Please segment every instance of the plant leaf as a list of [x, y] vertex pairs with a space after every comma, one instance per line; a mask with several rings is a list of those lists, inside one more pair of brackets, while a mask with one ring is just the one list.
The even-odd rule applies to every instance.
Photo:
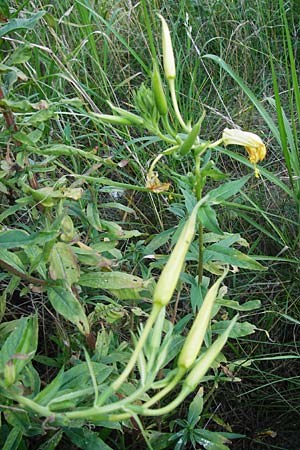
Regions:
[[[237, 338], [245, 336], [252, 334], [256, 331], [256, 326], [248, 322], [236, 322], [233, 327], [233, 328], [230, 333], [229, 337], [233, 338]], [[220, 334], [222, 334], [228, 327], [231, 321], [229, 320], [225, 320], [216, 323], [212, 325], [211, 329], [213, 333]]]
[[224, 200], [226, 200], [239, 192], [245, 184], [250, 178], [251, 176], [247, 175], [237, 180], [231, 181], [228, 182], [223, 184], [217, 188], [210, 191], [207, 196], [208, 200], [206, 201], [211, 202], [220, 202]]
[[48, 288], [48, 296], [51, 303], [54, 309], [66, 319], [77, 326], [80, 332], [87, 336], [90, 332], [90, 329], [88, 321], [83, 308], [80, 302], [76, 298], [70, 289], [66, 287], [57, 286], [55, 287]]
[[40, 232], [29, 234], [23, 230], [15, 229], [12, 230], [0, 231], [0, 248], [7, 249], [27, 246], [28, 245], [38, 244], [42, 245], [49, 241], [50, 241], [58, 236], [58, 231]]
[[49, 272], [52, 279], [55, 280], [60, 279], [65, 280], [70, 287], [72, 284], [77, 283], [79, 279], [80, 271], [77, 261], [77, 259], [70, 245], [62, 242], [57, 242], [53, 247], [50, 254], [50, 261]]
[[234, 248], [228, 247], [224, 247], [218, 244], [213, 244], [213, 245], [206, 247], [204, 251], [204, 264], [212, 260], [215, 261], [219, 261], [239, 267], [252, 270], [267, 270], [267, 268], [261, 265], [258, 261]]
[[198, 209], [198, 216], [204, 227], [209, 230], [217, 234], [222, 235], [223, 233], [219, 226], [216, 213], [214, 209], [209, 205], [205, 205]]
[[30, 18], [26, 19], [11, 19], [7, 24], [3, 25], [0, 29], [0, 38], [9, 33], [16, 31], [20, 29], [33, 29], [36, 24], [41, 17], [47, 12], [45, 11], [38, 11], [37, 13], [33, 14]]
[[38, 342], [38, 319], [36, 315], [35, 316], [25, 317], [20, 319], [15, 322], [14, 329], [4, 343], [0, 351], [0, 373], [4, 373], [8, 363], [10, 364], [11, 371], [15, 372], [8, 384], [13, 384], [17, 379], [19, 374], [25, 366], [33, 357], [36, 351]]

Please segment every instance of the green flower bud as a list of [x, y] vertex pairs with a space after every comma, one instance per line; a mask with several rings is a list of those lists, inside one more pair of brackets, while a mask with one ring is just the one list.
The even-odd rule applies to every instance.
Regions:
[[16, 372], [14, 362], [11, 360], [10, 360], [5, 364], [4, 369], [4, 382], [6, 386], [10, 386], [15, 382], [16, 376]]
[[168, 26], [164, 18], [160, 15], [159, 16], [162, 22], [162, 40], [163, 58], [164, 70], [167, 80], [175, 79], [176, 76], [175, 61], [173, 50], [170, 33]]
[[230, 324], [227, 328], [215, 341], [208, 349], [195, 366], [184, 381], [183, 386], [184, 387], [188, 388], [191, 392], [195, 390], [197, 386], [205, 375], [218, 355], [221, 351], [227, 340], [232, 329], [237, 321], [238, 315], [236, 315], [232, 320]]
[[197, 216], [197, 212], [200, 205], [199, 201], [194, 208], [190, 217], [187, 221], [171, 254], [167, 263], [162, 272], [154, 290], [153, 302], [165, 307], [171, 299], [177, 284], [185, 259], [186, 254], [194, 237], [195, 228]]
[[211, 314], [214, 303], [218, 293], [219, 287], [221, 283], [224, 278], [225, 274], [221, 277], [220, 277], [208, 291], [206, 295], [203, 303], [191, 328], [186, 338], [182, 349], [178, 359], [178, 367], [182, 367], [187, 370], [192, 366], [198, 355], [202, 345], [206, 331], [208, 327], [211, 318]]
[[108, 102], [109, 105], [113, 111], [114, 112], [120, 116], [130, 121], [132, 125], [143, 125], [144, 121], [142, 118], [137, 115], [130, 112], [124, 109], [114, 106], [112, 103]]
[[165, 116], [168, 112], [168, 107], [162, 83], [159, 70], [157, 65], [155, 61], [153, 66], [152, 81], [152, 88], [154, 95], [156, 106], [161, 116]]
[[61, 237], [60, 235], [62, 241], [66, 242], [70, 242], [74, 239], [75, 235], [74, 226], [73, 222], [70, 216], [68, 215], [67, 215], [63, 217], [61, 224], [61, 230], [62, 232]]
[[110, 115], [94, 113], [90, 113], [92, 117], [104, 123], [108, 123], [114, 125], [132, 125], [132, 121], [127, 118], [126, 118], [119, 116]]
[[181, 156], [185, 156], [192, 148], [200, 132], [201, 126], [203, 120], [202, 116], [197, 123], [194, 126], [182, 144], [178, 151], [179, 152]]

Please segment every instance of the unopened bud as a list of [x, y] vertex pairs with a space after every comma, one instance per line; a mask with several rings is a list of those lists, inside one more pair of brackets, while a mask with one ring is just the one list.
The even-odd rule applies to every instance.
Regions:
[[167, 80], [174, 79], [175, 79], [176, 75], [175, 60], [173, 50], [170, 33], [168, 26], [164, 18], [160, 15], [159, 16], [162, 22], [162, 40], [163, 58], [164, 70]]

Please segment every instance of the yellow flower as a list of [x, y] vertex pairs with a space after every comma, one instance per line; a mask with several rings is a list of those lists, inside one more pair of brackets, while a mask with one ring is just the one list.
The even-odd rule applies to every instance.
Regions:
[[223, 132], [222, 139], [225, 146], [230, 145], [239, 145], [244, 146], [248, 154], [249, 161], [254, 165], [265, 158], [266, 154], [266, 148], [263, 142], [259, 136], [253, 133], [249, 132], [242, 131], [237, 129], [230, 129], [226, 128]]

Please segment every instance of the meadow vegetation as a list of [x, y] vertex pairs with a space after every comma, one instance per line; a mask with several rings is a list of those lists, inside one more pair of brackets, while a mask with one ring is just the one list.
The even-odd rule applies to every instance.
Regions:
[[0, 127], [1, 131], [0, 208], [0, 447], [6, 450], [118, 449], [297, 450], [300, 442], [299, 311], [300, 172], [299, 143], [300, 94], [299, 87], [299, 13], [296, 0], [168, 1], [81, 0], [51, 1], [0, 1]]

